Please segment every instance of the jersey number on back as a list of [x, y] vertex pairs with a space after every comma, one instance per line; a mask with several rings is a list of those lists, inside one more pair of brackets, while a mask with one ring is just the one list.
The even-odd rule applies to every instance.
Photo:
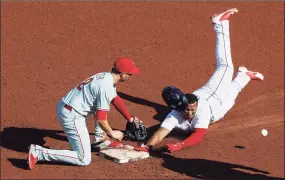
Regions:
[[83, 88], [81, 87], [89, 83], [93, 80], [93, 77], [91, 77], [81, 82], [77, 87], [78, 90], [81, 90]]
[[[77, 87], [78, 90], [81, 90], [83, 88], [81, 87], [91, 82], [94, 78], [94, 76], [92, 77], [90, 77], [81, 82]], [[95, 76], [96, 80], [103, 79], [105, 77], [106, 73], [101, 73], [99, 74], [98, 74]]]

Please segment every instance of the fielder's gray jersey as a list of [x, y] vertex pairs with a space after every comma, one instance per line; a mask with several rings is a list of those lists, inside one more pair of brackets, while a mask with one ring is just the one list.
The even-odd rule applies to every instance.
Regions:
[[93, 113], [97, 110], [104, 110], [109, 111], [110, 109], [110, 104], [111, 102], [117, 95], [116, 89], [113, 84], [113, 78], [110, 72], [103, 72], [94, 75], [81, 82], [79, 85], [74, 88], [63, 97], [62, 100], [65, 103], [69, 105], [82, 115], [86, 115], [89, 113]]

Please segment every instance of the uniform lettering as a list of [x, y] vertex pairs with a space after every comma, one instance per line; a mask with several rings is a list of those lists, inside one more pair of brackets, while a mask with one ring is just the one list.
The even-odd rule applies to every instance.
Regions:
[[93, 80], [93, 77], [89, 77], [91, 78], [88, 78], [80, 83], [77, 87], [78, 90], [81, 90], [83, 88], [81, 87], [89, 83]]

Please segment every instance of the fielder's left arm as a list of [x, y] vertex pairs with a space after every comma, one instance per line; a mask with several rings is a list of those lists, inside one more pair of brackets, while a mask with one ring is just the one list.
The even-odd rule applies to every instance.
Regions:
[[126, 120], [131, 122], [133, 119], [133, 118], [128, 110], [125, 105], [123, 101], [120, 97], [120, 96], [117, 95], [111, 102], [114, 107], [123, 115]]

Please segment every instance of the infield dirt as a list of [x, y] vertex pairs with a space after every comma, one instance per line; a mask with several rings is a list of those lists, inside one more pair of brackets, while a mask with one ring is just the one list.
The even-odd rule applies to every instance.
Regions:
[[[145, 179], [234, 178], [242, 179], [251, 178], [280, 179], [284, 177], [284, 2], [76, 2], [1, 2], [1, 179]], [[143, 160], [125, 164], [118, 164], [101, 158], [94, 153], [91, 164], [86, 167], [80, 167], [51, 163], [39, 163], [33, 171], [25, 170], [28, 146], [33, 143], [58, 149], [70, 148], [68, 143], [56, 119], [55, 106], [58, 100], [82, 80], [98, 72], [109, 71], [117, 57], [124, 56], [132, 57], [141, 71], [140, 76], [132, 76], [128, 83], [119, 85], [117, 89], [131, 113], [139, 117], [153, 131], [169, 111], [161, 97], [161, 89], [167, 85], [173, 85], [186, 92], [192, 92], [204, 84], [215, 70], [215, 35], [209, 17], [214, 14], [233, 7], [239, 8], [239, 13], [232, 17], [230, 27], [232, 55], [235, 68], [242, 64], [251, 70], [263, 73], [265, 77], [264, 82], [251, 82], [238, 97], [235, 107], [218, 123], [211, 126], [203, 142], [197, 146], [168, 155], [156, 156]], [[125, 119], [112, 107], [108, 116], [113, 127], [121, 130], [125, 129]], [[94, 127], [94, 122], [91, 118], [88, 122], [91, 140]], [[268, 137], [262, 137], [259, 131], [265, 127], [269, 132]], [[168, 137], [165, 142], [175, 141], [178, 137]]]

